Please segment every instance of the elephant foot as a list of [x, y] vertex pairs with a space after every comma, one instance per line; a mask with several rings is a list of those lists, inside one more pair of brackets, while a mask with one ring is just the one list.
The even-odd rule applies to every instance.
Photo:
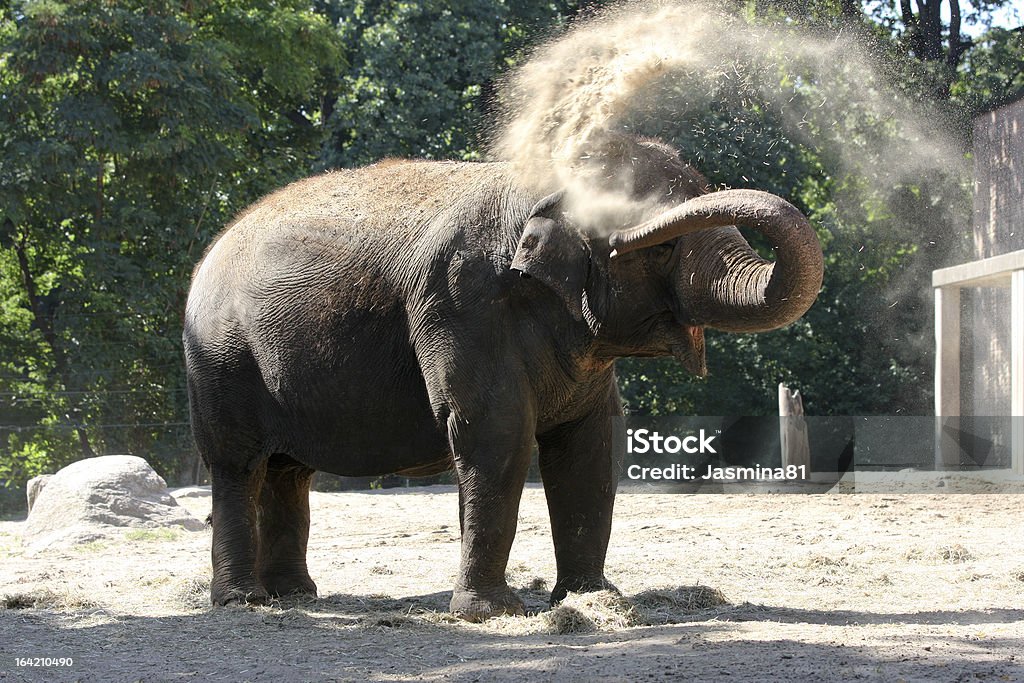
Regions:
[[261, 577], [260, 582], [263, 588], [272, 597], [296, 596], [302, 596], [317, 597], [317, 587], [315, 583], [307, 574], [299, 575], [280, 575], [265, 575]]
[[270, 601], [271, 597], [268, 593], [261, 588], [257, 588], [249, 590], [234, 588], [223, 588], [215, 586], [211, 588], [211, 601], [214, 606], [221, 606], [236, 605], [240, 606], [251, 605], [262, 605], [266, 604]]
[[575, 577], [558, 580], [552, 590], [550, 601], [552, 607], [563, 601], [569, 592], [578, 593], [584, 593], [608, 590], [620, 595], [619, 590], [609, 581], [602, 576], [596, 577]]
[[491, 617], [503, 615], [525, 615], [525, 607], [523, 602], [507, 585], [501, 588], [489, 590], [454, 589], [450, 605], [450, 610], [455, 616], [470, 622], [481, 622]]

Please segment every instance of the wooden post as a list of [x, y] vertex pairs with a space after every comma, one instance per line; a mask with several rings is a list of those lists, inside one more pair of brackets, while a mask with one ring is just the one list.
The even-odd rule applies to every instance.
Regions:
[[940, 470], [960, 465], [960, 447], [955, 438], [943, 433], [943, 423], [960, 416], [960, 343], [961, 337], [960, 322], [960, 288], [956, 286], [934, 287], [935, 303], [935, 336], [936, 348], [935, 371], [935, 469]]
[[781, 382], [778, 387], [780, 426], [780, 440], [783, 468], [791, 465], [798, 466], [805, 465], [805, 473], [809, 477], [811, 469], [809, 443], [801, 396], [799, 391], [791, 391]]
[[1011, 468], [1015, 474], [1024, 475], [1024, 270], [1013, 270], [1011, 277], [1011, 424]]

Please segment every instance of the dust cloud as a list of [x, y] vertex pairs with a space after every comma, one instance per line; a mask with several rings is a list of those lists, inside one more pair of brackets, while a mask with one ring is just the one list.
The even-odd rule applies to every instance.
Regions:
[[[658, 135], [667, 127], [687, 131], [696, 144], [682, 150], [685, 159], [713, 178], [727, 152], [702, 147], [695, 117], [710, 104], [726, 101], [739, 110], [772, 112], [781, 129], [769, 133], [815, 149], [832, 166], [821, 170], [826, 175], [855, 177], [885, 197], [894, 187], [937, 168], [966, 179], [966, 166], [954, 140], [943, 132], [937, 116], [918, 101], [900, 94], [885, 74], [884, 60], [861, 34], [834, 30], [817, 34], [780, 23], [774, 24], [702, 2], [628, 2], [576, 22], [570, 30], [538, 48], [504, 80], [498, 97], [504, 123], [491, 132], [490, 156], [510, 161], [520, 182], [541, 193], [565, 189], [573, 217], [588, 229], [609, 229], [647, 217], [655, 201], [631, 194], [632, 169], [628, 163], [614, 162], [608, 144], [621, 134]], [[777, 165], [769, 149], [762, 165]], [[737, 127], [736, 136], [751, 134]]]

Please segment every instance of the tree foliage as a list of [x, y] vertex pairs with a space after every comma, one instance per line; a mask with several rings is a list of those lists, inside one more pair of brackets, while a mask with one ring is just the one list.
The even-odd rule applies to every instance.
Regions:
[[1024, 26], [1011, 30], [994, 26], [974, 41], [973, 48], [966, 55], [956, 80], [951, 86], [951, 99], [962, 107], [965, 113], [970, 116], [999, 107], [1024, 96]]
[[576, 3], [515, 3], [504, 0], [430, 0], [415, 3], [386, 0], [362, 0], [328, 5], [342, 41], [349, 47], [352, 57], [349, 69], [341, 76], [333, 118], [327, 123], [331, 135], [321, 154], [325, 167], [353, 167], [391, 156], [437, 159], [476, 159], [480, 157], [480, 133], [498, 76], [515, 58], [527, 35], [560, 23]]
[[305, 140], [286, 115], [310, 105], [303, 100], [308, 87], [324, 76], [316, 63], [339, 64], [340, 47], [326, 20], [296, 3], [268, 3], [239, 10], [233, 3], [187, 4], [134, 1], [96, 3], [79, 0], [61, 3], [43, 0], [7, 8], [0, 24], [0, 146], [0, 217], [2, 241], [0, 326], [8, 343], [0, 357], [0, 438], [11, 451], [0, 463], [0, 476], [17, 479], [94, 452], [144, 452], [172, 469], [188, 443], [180, 351], [180, 317], [189, 270], [212, 235], [246, 200], [302, 173], [316, 153], [319, 140]]
[[[103, 0], [25, 0], [0, 4], [0, 478], [11, 484], [93, 452], [134, 452], [148, 456], [171, 480], [185, 478], [193, 462], [180, 350], [181, 316], [190, 270], [216, 232], [242, 207], [268, 191], [319, 168], [358, 165], [389, 156], [479, 159], [496, 82], [536, 42], [561, 29], [582, 11], [578, 2], [339, 0]], [[930, 301], [927, 290], [909, 286], [949, 259], [964, 236], [967, 193], [953, 174], [932, 173], [879, 189], [865, 178], [877, 159], [850, 167], [817, 141], [832, 136], [854, 141], [887, 135], [884, 123], [853, 109], [829, 121], [810, 118], [800, 137], [787, 132], [783, 112], [769, 100], [711, 96], [690, 118], [648, 120], [645, 131], [672, 141], [718, 185], [760, 187], [792, 199], [819, 225], [827, 248], [826, 283], [818, 304], [796, 325], [764, 336], [708, 335], [711, 382], [688, 378], [673, 361], [621, 361], [622, 392], [633, 410], [652, 413], [759, 414], [774, 412], [775, 384], [798, 377], [811, 413], [928, 413], [931, 387]], [[1024, 93], [1022, 32], [993, 28], [971, 40], [961, 26], [982, 24], [1001, 0], [987, 0], [962, 13], [960, 26], [943, 20], [936, 7], [960, 8], [959, 0], [896, 1], [810, 0], [779, 2], [748, 2], [754, 17], [780, 17], [827, 32], [858, 31], [871, 41], [908, 97], [931, 100], [953, 124]], [[778, 73], [780, 89], [810, 112], [816, 106], [814, 84], [796, 74]]]

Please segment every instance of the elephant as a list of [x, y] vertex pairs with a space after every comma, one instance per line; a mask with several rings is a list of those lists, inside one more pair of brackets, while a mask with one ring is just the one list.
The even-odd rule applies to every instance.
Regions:
[[[604, 174], [648, 208], [631, 224], [584, 225], [576, 220], [562, 187], [536, 189], [504, 161], [467, 162], [390, 159], [358, 169], [331, 171], [293, 183], [248, 207], [214, 240], [195, 269], [186, 305], [183, 337], [192, 430], [212, 483], [212, 603], [264, 602], [271, 596], [317, 593], [307, 568], [310, 480], [316, 471], [352, 476], [424, 476], [452, 469], [458, 486], [462, 553], [450, 603], [451, 612], [470, 622], [525, 610], [505, 576], [521, 496], [535, 446], [550, 518], [557, 574], [550, 598], [555, 606], [569, 593], [614, 588], [603, 572], [621, 463], [612, 444], [614, 419], [623, 413], [613, 365], [616, 358], [674, 356], [694, 373], [705, 373], [704, 328], [740, 333], [772, 330], [796, 320], [813, 304], [822, 283], [823, 257], [815, 230], [799, 210], [780, 197], [753, 189], [716, 190], [671, 146], [656, 139], [626, 136], [608, 145], [602, 164], [631, 170]], [[756, 229], [774, 249], [774, 261], [762, 259], [735, 226]]]

